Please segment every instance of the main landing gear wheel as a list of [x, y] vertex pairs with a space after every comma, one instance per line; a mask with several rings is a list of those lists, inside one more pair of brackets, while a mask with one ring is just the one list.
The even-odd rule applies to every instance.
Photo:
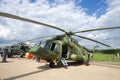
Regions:
[[49, 67], [54, 68], [56, 67], [55, 63], [52, 61], [49, 62]]

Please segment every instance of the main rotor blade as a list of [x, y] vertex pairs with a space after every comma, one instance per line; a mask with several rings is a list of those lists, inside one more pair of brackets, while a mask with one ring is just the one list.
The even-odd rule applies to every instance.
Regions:
[[108, 47], [112, 47], [108, 45], [98, 41], [93, 39], [81, 36], [77, 35], [73, 35], [84, 39], [85, 39], [98, 43]]
[[44, 38], [55, 36], [56, 35], [50, 35], [52, 36], [47, 36], [39, 37], [27, 40], [19, 42], [19, 43], [31, 41], [39, 39]]
[[103, 30], [116, 29], [120, 28], [120, 26], [116, 27], [114, 27], [102, 28], [93, 29], [85, 30], [81, 31], [73, 32], [74, 34], [77, 33], [89, 32], [94, 31]]
[[25, 18], [11, 14], [3, 12], [0, 12], [0, 16], [1, 16], [14, 19], [23, 21], [32, 23], [41, 25], [45, 26], [59, 30], [66, 33], [66, 31], [62, 29], [55, 26], [44, 23], [33, 20]]

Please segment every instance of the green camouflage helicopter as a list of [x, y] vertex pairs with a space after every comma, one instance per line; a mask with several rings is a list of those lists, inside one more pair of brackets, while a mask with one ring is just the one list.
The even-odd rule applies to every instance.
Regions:
[[12, 45], [11, 45], [9, 49], [11, 49], [12, 52], [10, 52], [14, 55], [20, 55], [20, 57], [24, 57], [26, 52], [32, 47], [22, 42], [18, 42], [20, 43], [16, 43]]
[[32, 47], [22, 42], [18, 42], [20, 43], [16, 43], [10, 46], [7, 46], [3, 48], [2, 47], [1, 54], [2, 57], [2, 51], [5, 49], [7, 49], [7, 56], [8, 58], [12, 58], [16, 55], [19, 55], [20, 57], [24, 57], [26, 52]]
[[72, 36], [76, 36], [80, 38], [86, 39], [100, 44], [105, 46], [110, 47], [110, 46], [106, 44], [93, 39], [78, 35], [75, 34], [80, 33], [93, 31], [102, 30], [112, 29], [116, 29], [120, 28], [120, 27], [115, 27], [103, 28], [93, 29], [81, 31], [73, 32], [72, 31], [68, 32], [62, 29], [55, 26], [40, 22], [33, 20], [28, 19], [14, 15], [8, 13], [0, 12], [0, 16], [1, 16], [14, 19], [28, 22], [36, 24], [41, 25], [52, 28], [56, 29], [65, 33], [61, 35], [56, 35], [56, 37], [54, 37], [45, 41], [44, 44], [40, 43], [40, 44], [33, 47], [29, 50], [29, 52], [36, 56], [41, 58], [47, 61], [48, 63], [49, 61], [49, 66], [51, 67], [55, 67], [59, 65], [60, 62], [61, 64], [62, 62], [63, 66], [67, 66], [68, 65], [66, 60], [71, 60], [79, 62], [86, 63], [86, 64], [89, 63], [89, 58], [90, 60], [89, 56], [88, 58], [85, 57], [88, 53], [89, 50], [83, 46], [79, 45], [77, 40], [72, 37]]

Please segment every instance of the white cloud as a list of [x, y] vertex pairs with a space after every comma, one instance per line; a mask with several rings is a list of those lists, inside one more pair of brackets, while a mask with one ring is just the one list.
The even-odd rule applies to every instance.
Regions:
[[0, 27], [0, 38], [8, 39], [8, 35], [10, 34], [10, 30], [6, 28]]
[[[50, 4], [47, 0], [38, 0], [34, 3], [30, 3], [29, 0], [13, 0], [15, 1], [7, 0], [1, 0], [0, 3], [0, 11], [1, 11], [17, 15], [28, 18], [43, 22], [57, 26], [60, 28], [67, 30], [65, 31], [73, 30], [71, 31], [76, 31], [94, 28], [103, 27], [107, 27], [118, 26], [120, 25], [119, 20], [120, 22], [120, 1], [118, 0], [107, 0], [108, 7], [106, 13], [102, 15], [98, 18], [95, 16], [91, 16], [86, 14], [85, 9], [81, 8], [80, 6], [78, 7], [75, 5], [73, 0], [65, 1], [67, 0], [59, 0], [61, 1], [55, 0], [55, 3]], [[7, 19], [0, 17], [0, 21], [2, 20], [6, 21], [4, 23], [3, 25], [3, 21], [0, 24], [0, 30], [2, 30], [2, 34], [1, 32], [0, 34], [0, 38], [7, 39], [17, 39], [24, 40], [42, 36], [47, 35], [61, 34], [63, 32], [61, 32], [57, 30], [29, 23], [21, 22], [23, 21], [18, 21], [10, 19]], [[110, 35], [114, 36], [120, 37], [120, 36], [113, 34], [117, 34], [120, 32], [118, 31], [114, 31], [114, 33], [106, 31], [107, 32], [100, 31], [96, 31], [98, 32], [92, 32], [81, 34], [81, 35], [89, 37], [95, 39], [104, 41], [102, 40], [109, 38]], [[111, 41], [107, 42], [107, 43], [112, 45]], [[114, 47], [119, 45], [115, 43]], [[82, 44], [86, 44], [83, 40]], [[79, 0], [79, 4], [81, 1], [82, 0]], [[6, 32], [5, 35], [3, 32]], [[92, 45], [90, 44], [88, 43], [88, 45]], [[11, 38], [8, 38], [9, 37]]]

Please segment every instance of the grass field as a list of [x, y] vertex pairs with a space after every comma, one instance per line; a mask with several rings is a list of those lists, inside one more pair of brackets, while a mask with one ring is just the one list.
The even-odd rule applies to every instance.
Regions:
[[106, 54], [98, 53], [94, 53], [93, 56], [93, 60], [97, 60], [106, 61], [119, 62], [120, 62], [120, 57], [116, 57], [116, 55], [112, 54]]

